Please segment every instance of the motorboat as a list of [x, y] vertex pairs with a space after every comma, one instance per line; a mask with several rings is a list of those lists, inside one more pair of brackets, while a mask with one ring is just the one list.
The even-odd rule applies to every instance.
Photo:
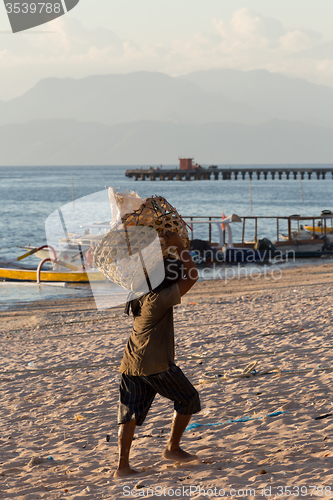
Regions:
[[[324, 210], [319, 217], [294, 215], [288, 216], [256, 216], [248, 215], [239, 217], [234, 215], [224, 219], [220, 217], [185, 217], [192, 229], [196, 228], [196, 224], [206, 224], [209, 228], [209, 235], [207, 240], [201, 240], [201, 249], [194, 246], [192, 252], [198, 264], [203, 264], [209, 262], [249, 262], [255, 263], [266, 262], [270, 260], [279, 261], [303, 258], [333, 257], [333, 241], [332, 226], [333, 212]], [[233, 222], [241, 222], [241, 242], [233, 243], [232, 226]], [[219, 231], [219, 242], [212, 242], [212, 229], [215, 225]], [[307, 231], [304, 226], [321, 227], [322, 233]], [[202, 242], [210, 246], [210, 253], [207, 248], [203, 248]], [[285, 226], [287, 230], [284, 234], [281, 230]], [[196, 241], [192, 231], [192, 241]], [[322, 225], [317, 226], [320, 220]], [[274, 231], [276, 235], [274, 240]]]

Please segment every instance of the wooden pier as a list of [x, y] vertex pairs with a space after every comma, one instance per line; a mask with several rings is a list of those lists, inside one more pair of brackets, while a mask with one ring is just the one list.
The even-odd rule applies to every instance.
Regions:
[[282, 178], [291, 179], [333, 179], [333, 165], [329, 167], [302, 167], [298, 166], [288, 167], [271, 167], [267, 166], [257, 167], [246, 167], [242, 168], [238, 167], [227, 168], [227, 167], [220, 168], [213, 166], [207, 168], [199, 167], [191, 169], [171, 169], [155, 168], [126, 170], [125, 175], [130, 178], [134, 178], [134, 180], [149, 180], [153, 181], [158, 180], [163, 181], [184, 180], [188, 181], [193, 180], [212, 180], [265, 179], [277, 179], [281, 180]]

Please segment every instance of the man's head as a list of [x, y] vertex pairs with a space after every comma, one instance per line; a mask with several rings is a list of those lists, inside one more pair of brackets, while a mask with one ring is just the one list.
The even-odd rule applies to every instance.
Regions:
[[156, 287], [153, 291], [157, 292], [169, 287], [177, 283], [183, 276], [183, 266], [181, 261], [176, 259], [167, 257], [163, 262], [164, 264], [165, 276], [161, 284]]

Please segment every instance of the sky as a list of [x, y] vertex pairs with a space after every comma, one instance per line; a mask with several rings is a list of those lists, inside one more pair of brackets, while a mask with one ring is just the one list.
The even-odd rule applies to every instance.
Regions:
[[12, 34], [4, 6], [0, 3], [0, 100], [8, 100], [24, 93], [42, 78], [53, 77], [80, 78], [94, 74], [127, 73], [134, 71], [158, 71], [176, 76], [195, 71], [216, 68], [232, 68], [244, 71], [262, 69], [304, 79], [316, 83], [333, 87], [333, 0], [280, 0], [276, 2], [265, 0], [140, 0], [111, 1], [107, 0], [80, 0], [79, 4], [68, 14], [40, 27], [16, 34]]

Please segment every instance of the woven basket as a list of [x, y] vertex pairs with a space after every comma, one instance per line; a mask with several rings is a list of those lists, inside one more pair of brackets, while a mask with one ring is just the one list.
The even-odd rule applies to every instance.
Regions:
[[147, 274], [151, 279], [151, 272], [161, 264], [162, 259], [169, 255], [170, 249], [162, 237], [157, 239], [158, 233], [169, 231], [178, 232], [184, 245], [188, 249], [190, 244], [186, 225], [177, 212], [163, 197], [155, 196], [147, 199], [139, 208], [130, 214], [126, 214], [102, 239], [94, 251], [94, 265], [99, 268], [108, 279], [129, 290], [137, 291], [142, 289], [146, 282]]

